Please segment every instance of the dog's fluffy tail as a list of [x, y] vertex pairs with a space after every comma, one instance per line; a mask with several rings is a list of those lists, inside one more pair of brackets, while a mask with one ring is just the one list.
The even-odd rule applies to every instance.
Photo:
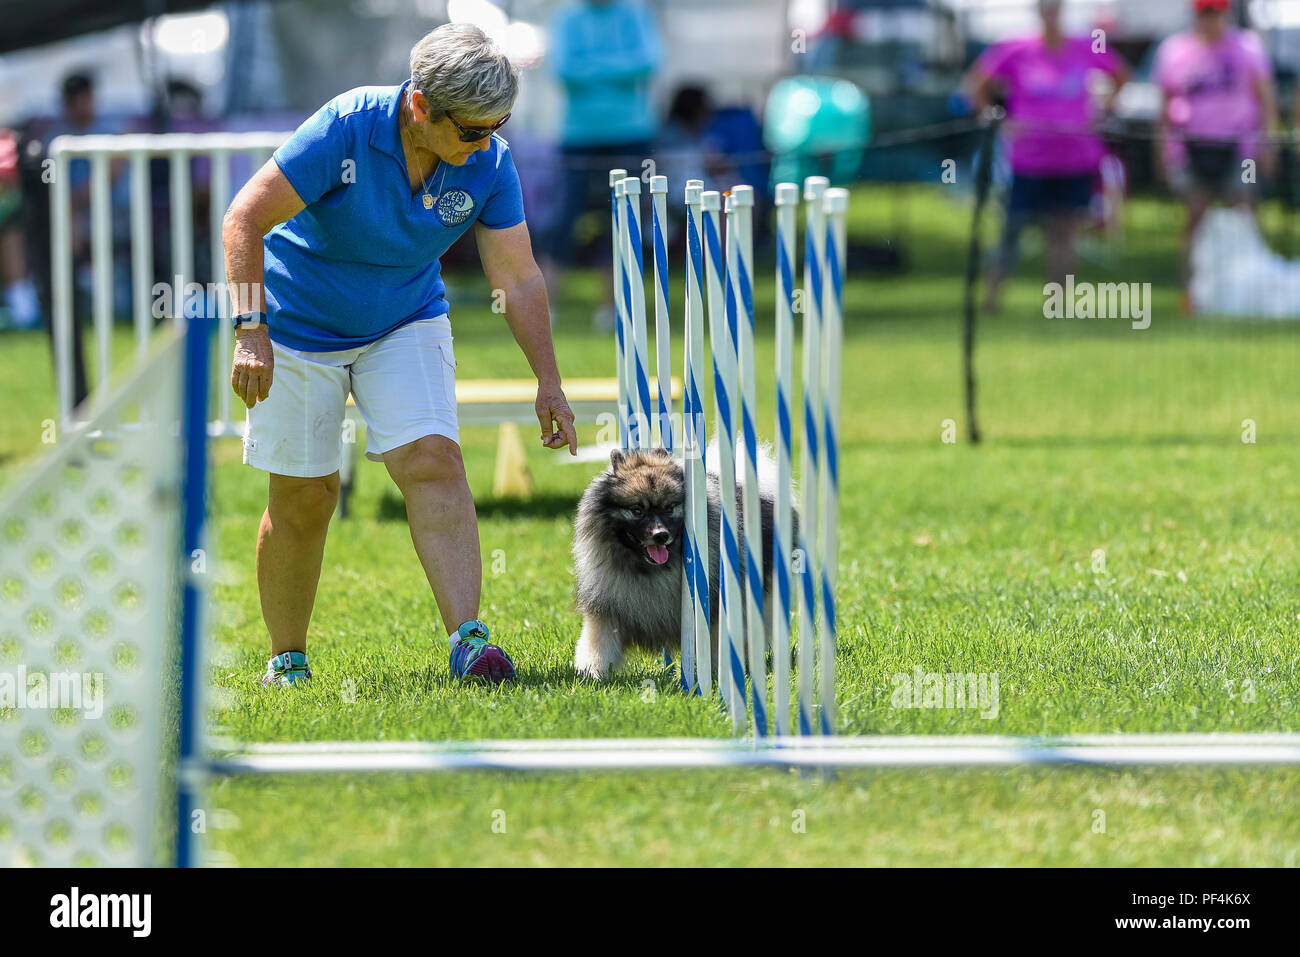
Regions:
[[[777, 465], [769, 442], [759, 442], [758, 449], [757, 474], [760, 493], [767, 497], [775, 497], [778, 480]], [[706, 470], [715, 475], [720, 473], [718, 439], [716, 435], [708, 444], [705, 455]], [[741, 457], [737, 454], [737, 484], [743, 484], [743, 476], [740, 465]], [[797, 499], [797, 487], [792, 477], [791, 481], [793, 497]]]

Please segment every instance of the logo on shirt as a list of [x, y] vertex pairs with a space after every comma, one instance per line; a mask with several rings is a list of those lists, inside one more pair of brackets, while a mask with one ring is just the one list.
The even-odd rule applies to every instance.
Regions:
[[474, 210], [474, 201], [471, 195], [464, 190], [454, 188], [448, 190], [439, 197], [436, 208], [437, 215], [441, 223], [445, 226], [457, 226], [467, 221]]

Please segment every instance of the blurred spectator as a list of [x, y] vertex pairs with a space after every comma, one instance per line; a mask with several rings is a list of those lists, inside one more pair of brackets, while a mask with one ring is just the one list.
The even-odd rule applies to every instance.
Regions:
[[[1275, 149], [1266, 141], [1266, 134], [1277, 127], [1277, 109], [1270, 60], [1256, 35], [1230, 27], [1231, 0], [1192, 0], [1195, 11], [1194, 29], [1168, 37], [1158, 49], [1153, 76], [1164, 95], [1158, 164], [1173, 189], [1181, 196], [1187, 210], [1182, 267], [1185, 286], [1190, 284], [1190, 256], [1193, 237], [1208, 209], [1216, 202], [1252, 207], [1257, 194], [1255, 184], [1272, 176], [1276, 163]], [[1256, 160], [1256, 177], [1247, 177], [1243, 161]]]
[[[202, 280], [216, 281], [224, 276], [222, 264], [212, 264], [209, 251], [212, 161], [205, 155], [190, 158], [191, 211], [194, 239], [193, 251], [196, 276]], [[173, 133], [205, 133], [221, 130], [221, 124], [205, 117], [202, 111], [202, 92], [185, 79], [169, 77], [165, 84], [163, 97], [152, 121], [160, 115], [162, 131]], [[170, 282], [179, 265], [171, 263], [171, 165], [168, 157], [154, 157], [150, 164], [155, 276]]]
[[[661, 42], [652, 11], [639, 0], [579, 0], [560, 9], [551, 27], [551, 51], [553, 68], [565, 90], [566, 104], [562, 133], [563, 195], [542, 259], [542, 269], [553, 289], [560, 278], [559, 270], [573, 262], [573, 225], [590, 208], [608, 209], [608, 169], [623, 167], [632, 175], [641, 175], [644, 161], [651, 156], [657, 123], [650, 95], [651, 81], [662, 60]], [[607, 306], [598, 313], [597, 325], [613, 328], [613, 310]], [[599, 248], [609, 250], [608, 240]]]
[[708, 134], [714, 115], [714, 107], [706, 88], [689, 83], [678, 88], [673, 95], [663, 129], [658, 141], [660, 160], [657, 173], [667, 176], [671, 188], [684, 185], [688, 179], [716, 176], [720, 173], [717, 144], [709, 139]]
[[[44, 316], [52, 317], [50, 281], [49, 186], [42, 167], [50, 142], [59, 135], [117, 133], [121, 128], [98, 117], [93, 79], [89, 73], [77, 71], [65, 77], [61, 90], [61, 112], [58, 116], [38, 118], [27, 125], [22, 147], [23, 223], [30, 274], [34, 280]], [[91, 276], [90, 253], [90, 162], [78, 158], [68, 164], [72, 250], [74, 271], [73, 294], [73, 346], [74, 402], [79, 404], [87, 394], [80, 325], [89, 318]], [[47, 325], [53, 338], [53, 325], [51, 320]]]
[[29, 329], [38, 324], [40, 315], [35, 288], [28, 274], [20, 220], [21, 214], [21, 193], [18, 138], [12, 130], [0, 130], [0, 268], [3, 279], [4, 303], [8, 310], [8, 322], [19, 329]]
[[989, 280], [988, 309], [996, 310], [1001, 283], [1015, 266], [1021, 231], [1032, 222], [1042, 224], [1048, 238], [1048, 277], [1061, 282], [1075, 264], [1075, 231], [1090, 209], [1094, 184], [1105, 149], [1094, 128], [1095, 118], [1087, 77], [1098, 70], [1115, 79], [1104, 109], [1108, 110], [1128, 77], [1128, 69], [1115, 54], [1089, 37], [1067, 37], [1061, 25], [1062, 0], [1038, 0], [1042, 28], [1041, 35], [999, 44], [986, 51], [972, 68], [965, 84], [980, 111], [1002, 97], [1008, 117], [1003, 130], [1010, 140], [1012, 179], [1002, 248]]

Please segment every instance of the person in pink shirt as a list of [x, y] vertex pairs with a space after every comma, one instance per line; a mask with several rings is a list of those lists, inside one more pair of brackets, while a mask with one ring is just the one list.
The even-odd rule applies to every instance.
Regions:
[[1052, 280], [1062, 282], [1074, 263], [1074, 234], [1091, 203], [1094, 181], [1106, 149], [1095, 131], [1097, 114], [1088, 82], [1094, 73], [1108, 74], [1113, 80], [1104, 108], [1108, 109], [1129, 75], [1121, 58], [1110, 52], [1103, 39], [1065, 36], [1061, 21], [1062, 0], [1039, 0], [1042, 34], [994, 45], [977, 60], [966, 80], [966, 88], [979, 110], [1002, 98], [1008, 118], [1002, 130], [1009, 140], [1013, 176], [1002, 248], [989, 280], [988, 308], [995, 311], [1001, 282], [1015, 265], [1020, 233], [1030, 223], [1041, 223], [1048, 238], [1048, 272]]
[[1196, 15], [1193, 30], [1168, 37], [1158, 49], [1152, 76], [1164, 94], [1158, 164], [1187, 209], [1183, 256], [1183, 282], [1190, 282], [1190, 244], [1207, 210], [1217, 201], [1253, 207], [1259, 181], [1272, 175], [1277, 159], [1266, 135], [1278, 125], [1272, 66], [1257, 35], [1229, 28], [1230, 0], [1193, 0]]

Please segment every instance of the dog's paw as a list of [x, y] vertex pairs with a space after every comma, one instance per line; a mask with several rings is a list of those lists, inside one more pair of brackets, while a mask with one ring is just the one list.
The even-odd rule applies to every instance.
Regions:
[[580, 677], [584, 677], [596, 681], [602, 681], [607, 675], [609, 670], [608, 666], [602, 667], [601, 664], [593, 660], [584, 658], [575, 658], [574, 667]]

